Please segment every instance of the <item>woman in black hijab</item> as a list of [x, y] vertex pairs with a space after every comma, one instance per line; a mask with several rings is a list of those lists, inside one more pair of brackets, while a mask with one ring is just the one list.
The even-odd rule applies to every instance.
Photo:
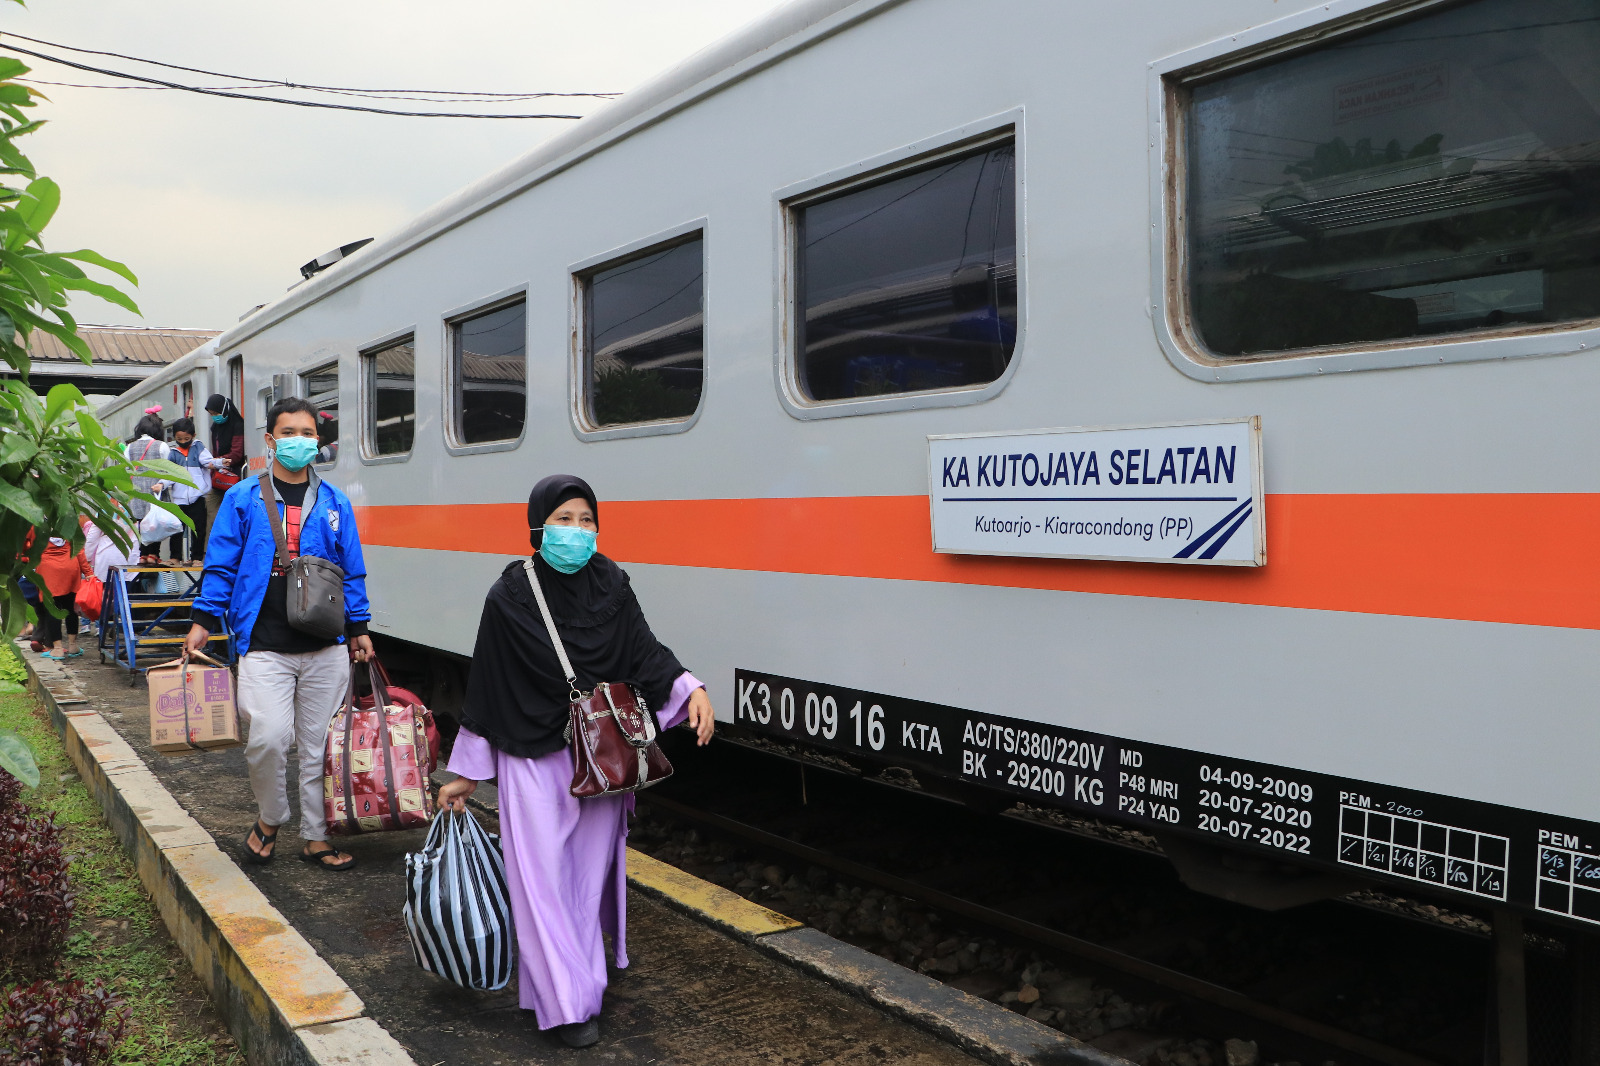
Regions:
[[242, 416], [232, 401], [221, 394], [214, 394], [206, 401], [205, 410], [212, 424], [211, 438], [212, 454], [218, 458], [232, 459], [235, 474], [242, 468], [244, 427]]
[[221, 394], [214, 394], [206, 401], [205, 410], [211, 422], [211, 454], [218, 460], [225, 461], [223, 466], [212, 474], [212, 489], [206, 496], [208, 522], [213, 524], [223, 496], [233, 485], [238, 483], [246, 466], [245, 455], [245, 429], [242, 417], [232, 400]]
[[[596, 1042], [606, 973], [602, 933], [614, 936], [616, 965], [625, 968], [626, 819], [633, 806], [633, 794], [578, 800], [569, 794], [573, 765], [565, 737], [569, 688], [529, 583], [530, 575], [521, 560], [509, 565], [488, 593], [478, 632], [462, 718], [448, 769], [461, 777], [440, 789], [440, 804], [460, 810], [481, 779], [497, 778], [503, 848], [518, 942], [520, 1006], [535, 1011], [540, 1029], [558, 1028], [564, 1042], [579, 1048]], [[685, 720], [703, 746], [714, 729], [713, 709], [702, 685], [651, 632], [625, 571], [593, 550], [599, 526], [597, 501], [586, 481], [558, 474], [540, 481], [529, 498], [528, 514], [534, 569], [581, 689], [588, 690], [604, 680], [633, 682], [664, 730]]]

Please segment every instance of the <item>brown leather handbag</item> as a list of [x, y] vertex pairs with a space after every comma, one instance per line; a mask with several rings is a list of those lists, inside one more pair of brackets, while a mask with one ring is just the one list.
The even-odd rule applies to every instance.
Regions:
[[523, 565], [569, 688], [569, 721], [565, 734], [573, 754], [574, 774], [569, 790], [574, 797], [585, 798], [634, 792], [654, 785], [672, 775], [673, 767], [657, 743], [657, 725], [642, 696], [628, 682], [603, 682], [587, 693], [578, 690], [575, 676], [530, 559]]

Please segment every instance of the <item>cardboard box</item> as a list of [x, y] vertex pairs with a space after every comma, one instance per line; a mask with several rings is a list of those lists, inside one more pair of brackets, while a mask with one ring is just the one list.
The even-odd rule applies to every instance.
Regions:
[[185, 672], [178, 662], [150, 668], [147, 672], [152, 746], [158, 751], [176, 753], [241, 745], [233, 676], [229, 668], [191, 661]]

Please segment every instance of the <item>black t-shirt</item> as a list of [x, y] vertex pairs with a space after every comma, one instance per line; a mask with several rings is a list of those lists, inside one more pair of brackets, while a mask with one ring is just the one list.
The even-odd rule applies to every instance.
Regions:
[[[286, 605], [288, 589], [286, 576], [278, 573], [274, 564], [274, 573], [270, 578], [263, 603], [251, 634], [250, 649], [294, 654], [317, 651], [336, 643], [336, 639], [324, 639], [294, 628], [288, 624]], [[274, 490], [287, 511], [287, 545], [291, 559], [298, 556], [300, 522], [309, 481], [290, 485], [273, 477]]]

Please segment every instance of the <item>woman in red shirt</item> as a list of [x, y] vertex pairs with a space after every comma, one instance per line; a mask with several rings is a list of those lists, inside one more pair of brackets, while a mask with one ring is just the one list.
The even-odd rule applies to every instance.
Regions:
[[[75, 598], [81, 576], [90, 572], [88, 561], [82, 553], [74, 555], [65, 539], [52, 537], [42, 555], [37, 571], [55, 605], [66, 613], [63, 618], [57, 618], [41, 605], [37, 610], [39, 639], [31, 645], [51, 659], [62, 659], [81, 657], [83, 653], [78, 646], [79, 619], [76, 611]], [[65, 630], [65, 642], [62, 648], [63, 626]]]

